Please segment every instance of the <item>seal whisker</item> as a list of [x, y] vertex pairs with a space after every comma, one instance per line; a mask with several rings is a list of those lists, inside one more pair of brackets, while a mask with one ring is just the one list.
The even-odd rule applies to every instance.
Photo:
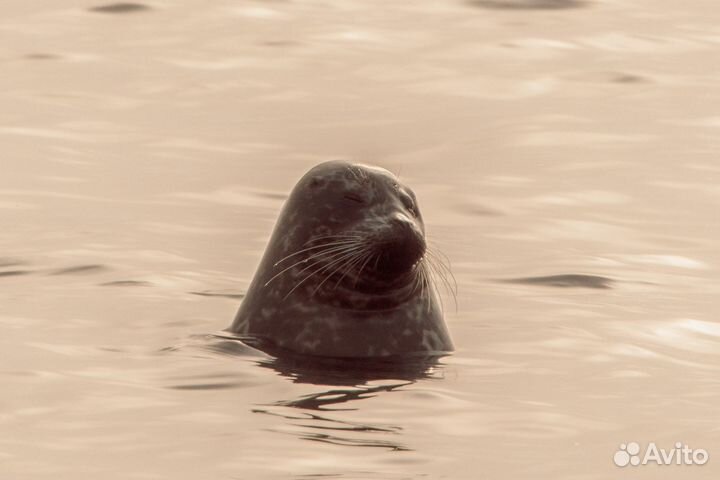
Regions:
[[[353, 255], [357, 252], [353, 250], [353, 251], [341, 253], [335, 256], [333, 260], [329, 263], [312, 272], [295, 285], [285, 296], [283, 299], [284, 301], [290, 294], [307, 280], [316, 274], [331, 267]], [[302, 270], [301, 270], [300, 274], [309, 268], [316, 265], [322, 261], [321, 260]]]
[[[318, 264], [322, 261], [323, 257], [329, 256], [329, 259], [331, 259], [355, 248], [355, 245], [346, 245], [342, 246], [337, 246], [321, 252], [316, 252], [312, 255], [293, 264], [285, 268], [276, 274], [267, 281], [263, 286], [268, 286], [272, 281], [284, 273], [296, 266], [316, 259], [320, 259], [306, 268], [306, 269]], [[306, 270], [302, 270], [301, 273]]]
[[426, 304], [426, 305], [430, 302], [428, 302], [426, 297], [425, 296], [425, 288], [424, 269], [424, 265], [420, 264], [420, 268], [418, 271], [418, 282], [420, 290], [420, 297]]
[[[358, 256], [353, 263], [347, 265], [345, 271], [341, 277], [336, 284], [336, 287], [344, 277], [360, 264], [364, 265], [366, 261], [370, 251], [367, 247], [357, 254]], [[357, 281], [359, 277], [359, 273], [355, 276], [355, 280], [353, 283], [353, 289], [357, 285]]]
[[[361, 262], [364, 257], [365, 261], [367, 263], [367, 258], [371, 255], [371, 251], [367, 246], [363, 250], [358, 253], [358, 257]], [[348, 265], [345, 271], [341, 277], [337, 280], [333, 288], [336, 290], [340, 283], [346, 276], [351, 270], [352, 265]], [[358, 275], [359, 276], [362, 271], [362, 267]], [[363, 265], [364, 267], [364, 262]]]
[[[440, 250], [430, 249], [426, 252], [428, 252], [429, 263], [435, 268], [438, 274], [442, 279], [445, 285], [445, 287], [455, 298], [457, 295], [457, 282], [450, 266], [450, 261]], [[455, 300], [456, 305], [457, 307], [457, 302]]]
[[415, 271], [415, 275], [413, 284], [413, 288], [411, 293], [415, 293], [419, 288], [422, 297], [422, 271], [423, 267], [422, 263], [422, 259], [418, 263], [417, 267]]
[[453, 293], [453, 290], [449, 284], [445, 271], [441, 269], [438, 263], [437, 259], [436, 259], [431, 256], [428, 259], [428, 265], [434, 275], [438, 277], [442, 282], [446, 289]]
[[360, 262], [362, 259], [363, 253], [363, 249], [357, 251], [354, 255], [341, 264], [334, 270], [327, 275], [318, 285], [312, 293], [314, 295], [320, 288], [323, 284], [331, 278], [338, 272], [343, 271], [343, 273], [338, 282], [351, 270], [353, 266]]
[[454, 293], [457, 294], [457, 282], [455, 277], [452, 271], [450, 259], [440, 250], [435, 247], [429, 248], [427, 250], [428, 255], [436, 260], [436, 264], [442, 269], [444, 270], [447, 275], [449, 275], [452, 280]]
[[335, 239], [362, 238], [363, 236], [358, 232], [345, 232], [347, 233], [339, 234], [328, 235], [316, 236], [311, 238], [305, 242], [305, 245], [309, 244], [315, 241], [323, 239]]
[[[335, 247], [321, 252], [317, 252], [310, 256], [304, 259], [298, 261], [285, 268], [276, 274], [267, 281], [264, 285], [265, 286], [269, 285], [273, 280], [294, 267], [301, 264], [317, 259], [322, 259], [322, 257], [328, 256], [333, 257], [337, 254], [343, 253], [346, 249], [355, 248], [352, 246], [345, 246], [341, 247]], [[317, 264], [320, 260], [312, 264], [311, 266]]]
[[[331, 267], [339, 262], [344, 260], [350, 256], [354, 255], [354, 252], [342, 252], [330, 257], [330, 262], [311, 272], [293, 287], [283, 298], [284, 300], [297, 288], [303, 283], [307, 280], [312, 277], [316, 274]], [[309, 266], [301, 270], [298, 274], [299, 275], [309, 269], [322, 263], [322, 260], [318, 260]]]
[[276, 266], [288, 259], [292, 257], [308, 251], [314, 250], [326, 247], [336, 246], [343, 245], [350, 245], [357, 242], [354, 240], [345, 240], [343, 241], [333, 242], [309, 247], [302, 249], [284, 257], [276, 262], [275, 262], [274, 266]]
[[[447, 292], [452, 296], [456, 311], [457, 311], [457, 298], [456, 287], [454, 290], [453, 286], [448, 279], [446, 272], [438, 266], [439, 263], [436, 257], [428, 256], [428, 265], [431, 275], [440, 279]], [[442, 304], [442, 296], [440, 295], [439, 288], [437, 285], [437, 282], [434, 282], [434, 286]]]
[[365, 259], [360, 268], [358, 272], [355, 280], [354, 285], [355, 287], [357, 284], [357, 282], [361, 275], [363, 270], [372, 257], [373, 255], [372, 250], [370, 249], [369, 248], [365, 256]]
[[376, 257], [375, 262], [373, 269], [376, 270], [377, 270], [379, 261], [381, 256], [379, 253], [378, 253]]
[[422, 280], [422, 260], [416, 265], [416, 269], [414, 271], [414, 276], [411, 290], [409, 295], [415, 295], [419, 290], [419, 298], [424, 301], [423, 295]]
[[424, 286], [426, 302], [428, 310], [429, 312], [432, 308], [432, 300], [434, 293], [431, 289], [431, 280], [427, 269], [424, 269], [423, 274]]
[[445, 311], [443, 299], [441, 293], [437, 284], [436, 278], [437, 272], [432, 263], [429, 260], [428, 264], [428, 275], [429, 273], [428, 283], [434, 293], [437, 297], [440, 303], [440, 308], [443, 313]]
[[442, 276], [443, 280], [446, 284], [447, 288], [455, 295], [457, 295], [458, 288], [457, 286], [457, 282], [453, 273], [447, 265], [441, 262], [436, 259], [433, 263], [437, 269], [439, 274]]
[[[336, 265], [339, 263], [347, 260], [357, 253], [354, 250], [349, 252], [344, 252], [334, 257], [331, 262], [322, 266], [316, 270], [313, 271], [305, 277], [288, 292], [283, 299], [284, 300], [296, 289], [307, 280], [315, 275]], [[305, 270], [322, 262], [320, 260], [309, 267], [303, 269], [300, 273], [304, 272]]]
[[325, 282], [338, 272], [343, 269], [347, 269], [341, 278], [345, 276], [352, 266], [362, 260], [363, 250], [360, 250], [344, 262], [340, 264], [337, 268], [329, 273], [315, 288], [310, 295], [313, 296], [318, 291]]
[[421, 292], [421, 298], [424, 298], [427, 308], [428, 313], [431, 309], [431, 293], [429, 289], [429, 282], [428, 278], [427, 269], [425, 262], [421, 264], [420, 272]]
[[[339, 246], [337, 250], [333, 249], [333, 251], [315, 253], [307, 258], [307, 261], [318, 259], [322, 259], [323, 256], [327, 256], [328, 253], [341, 253], [348, 252], [354, 250], [360, 249], [361, 245], [359, 244], [360, 243], [348, 246], [340, 247]], [[334, 256], [336, 255], [331, 255]]]

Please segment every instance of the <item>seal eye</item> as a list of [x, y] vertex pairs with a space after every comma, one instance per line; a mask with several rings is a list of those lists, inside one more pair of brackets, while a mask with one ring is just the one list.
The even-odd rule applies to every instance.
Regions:
[[346, 194], [345, 193], [344, 198], [353, 202], [361, 204], [365, 203], [364, 199], [358, 195], [350, 193], [351, 194]]

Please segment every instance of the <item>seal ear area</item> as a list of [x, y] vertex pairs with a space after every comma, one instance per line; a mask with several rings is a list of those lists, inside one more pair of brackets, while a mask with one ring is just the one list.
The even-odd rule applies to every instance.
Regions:
[[326, 181], [323, 177], [319, 176], [311, 176], [308, 181], [307, 183], [309, 188], [316, 190], [321, 188], [326, 185]]
[[346, 169], [351, 165], [348, 162], [340, 160], [333, 160], [331, 161], [326, 161], [314, 166], [304, 174], [302, 178], [298, 181], [298, 185], [302, 185], [306, 187], [319, 188], [327, 185], [332, 180], [341, 176]]
[[343, 174], [351, 165], [349, 162], [341, 160], [331, 160], [316, 165], [309, 170], [305, 175], [307, 177], [315, 176], [326, 177], [330, 177]]
[[349, 188], [344, 182], [340, 181], [336, 178], [330, 178], [318, 176], [312, 176], [307, 179], [306, 187], [304, 190], [304, 195], [307, 201], [305, 205], [324, 206], [329, 210], [341, 209], [347, 211], [352, 211], [369, 204], [370, 200], [367, 193], [355, 188]]

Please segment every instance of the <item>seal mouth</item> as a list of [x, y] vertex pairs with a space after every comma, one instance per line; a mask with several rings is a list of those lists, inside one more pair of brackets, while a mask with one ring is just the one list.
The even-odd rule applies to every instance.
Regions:
[[340, 296], [347, 301], [341, 302], [343, 307], [354, 310], [380, 311], [394, 308], [412, 298], [422, 289], [422, 262], [418, 262], [412, 269], [402, 275], [388, 278], [365, 272], [358, 276], [357, 271], [353, 276], [348, 275], [346, 281], [339, 285], [339, 290], [345, 292]]
[[301, 295], [318, 298], [322, 302], [337, 306], [365, 308], [388, 307], [404, 302], [427, 282], [423, 261], [428, 250], [420, 221], [405, 214], [396, 213], [388, 217], [381, 217], [382, 223], [359, 225], [359, 229], [348, 229], [339, 233], [327, 232], [317, 232], [298, 250], [286, 252], [282, 258], [273, 259], [273, 273], [265, 278], [264, 287], [278, 285], [284, 300], [293, 295]]
[[346, 284], [346, 288], [354, 290], [359, 293], [377, 298], [388, 297], [402, 297], [402, 291], [411, 294], [418, 284], [418, 277], [421, 273], [425, 256], [425, 244], [419, 242], [415, 245], [401, 243], [387, 243], [383, 245], [378, 245], [372, 257], [373, 261], [368, 263], [363, 270], [357, 270], [348, 276], [348, 281], [353, 283]]
[[375, 275], [387, 280], [404, 276], [415, 269], [426, 253], [426, 241], [414, 222], [403, 216], [396, 216], [389, 224], [388, 228], [379, 236], [375, 238], [374, 253], [376, 258], [370, 267]]
[[326, 283], [326, 287], [318, 289], [313, 293], [334, 304], [355, 310], [383, 310], [393, 308], [413, 297], [422, 287], [426, 246], [423, 237], [403, 236], [374, 244], [358, 253], [355, 261], [351, 260], [349, 268], [340, 270]]
[[410, 234], [384, 242], [376, 247], [376, 251], [377, 259], [370, 268], [377, 276], [388, 279], [401, 277], [415, 269], [422, 260], [425, 254], [426, 246], [423, 238], [420, 235]]

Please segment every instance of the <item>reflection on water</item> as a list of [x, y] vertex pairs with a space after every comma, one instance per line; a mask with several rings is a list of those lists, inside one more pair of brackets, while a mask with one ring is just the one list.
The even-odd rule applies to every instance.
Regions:
[[[372, 438], [366, 434], [380, 434], [386, 437], [399, 434], [402, 427], [390, 425], [371, 425], [347, 422], [335, 419], [322, 415], [292, 411], [288, 413], [282, 413], [266, 409], [254, 409], [252, 413], [259, 413], [283, 418], [299, 430], [295, 435], [302, 440], [307, 440], [348, 447], [371, 447], [387, 449], [394, 451], [409, 451], [407, 447], [391, 440]], [[316, 404], [291, 404], [290, 407], [316, 409]], [[348, 437], [353, 434], [359, 434], [364, 436]], [[347, 391], [340, 394], [345, 395]]]
[[297, 383], [307, 383], [321, 385], [361, 385], [371, 381], [388, 379], [410, 381], [421, 379], [434, 378], [439, 374], [439, 365], [440, 357], [383, 359], [371, 360], [336, 359], [310, 358], [297, 355], [287, 354], [268, 360], [259, 361], [260, 366], [270, 368]]
[[[373, 447], [401, 451], [411, 450], [398, 439], [377, 438], [379, 434], [385, 437], [401, 434], [403, 428], [397, 425], [357, 422], [350, 422], [328, 416], [333, 413], [363, 409], [357, 402], [385, 395], [413, 384], [417, 380], [433, 376], [432, 371], [437, 368], [438, 359], [382, 361], [377, 360], [311, 359], [296, 355], [291, 358], [281, 357], [259, 360], [258, 365], [269, 368], [290, 379], [295, 383], [307, 383], [315, 385], [339, 385], [345, 388], [326, 388], [321, 391], [302, 395], [296, 398], [276, 401], [264, 408], [255, 408], [253, 412], [278, 416], [290, 421], [298, 438], [347, 447]], [[324, 412], [323, 414], [306, 412], [297, 414], [278, 407], [285, 407], [307, 411]], [[382, 381], [382, 385], [372, 385], [368, 383]]]
[[[296, 436], [301, 439], [343, 446], [376, 447], [398, 451], [406, 451], [411, 449], [398, 441], [377, 437], [377, 433], [383, 436], [400, 434], [404, 428], [396, 425], [362, 422], [354, 422], [332, 417], [334, 413], [362, 410], [360, 402], [403, 389], [422, 379], [442, 378], [439, 357], [396, 358], [390, 359], [337, 359], [299, 355], [288, 351], [274, 352], [277, 356], [268, 356], [223, 333], [213, 337], [198, 336], [193, 346], [231, 358], [252, 358], [258, 366], [269, 369], [297, 384], [307, 384], [324, 387], [319, 391], [303, 394], [291, 399], [281, 399], [251, 407], [250, 412], [281, 418], [287, 421], [286, 426]], [[247, 386], [244, 379], [237, 381], [226, 375], [217, 375], [212, 377], [196, 376], [182, 378], [183, 383], [168, 386], [172, 389], [193, 391], [235, 389]], [[188, 346], [162, 349], [167, 352], [180, 352]]]
[[[286, 406], [304, 409], [323, 410], [327, 407], [372, 397], [381, 392], [387, 392], [408, 385], [408, 383], [398, 383], [400, 384], [385, 385], [374, 387], [368, 387], [353, 389], [333, 389], [314, 394], [305, 395], [297, 399], [277, 402], [276, 405]], [[337, 408], [332, 409], [337, 411]]]
[[304, 383], [318, 385], [349, 386], [361, 386], [373, 381], [392, 380], [399, 381], [403, 384], [422, 379], [438, 378], [441, 373], [441, 358], [446, 355], [434, 356], [414, 355], [379, 358], [338, 358], [303, 355], [273, 346], [252, 337], [243, 337], [241, 342], [233, 333], [222, 332], [206, 339], [207, 343], [202, 343], [202, 348], [217, 353], [228, 356], [245, 356], [250, 352], [266, 352], [257, 362], [258, 366], [271, 369], [278, 374], [291, 380], [295, 383]]
[[[356, 405], [359, 401], [373, 398], [396, 390], [411, 384], [411, 382], [386, 384], [375, 386], [358, 386], [351, 388], [334, 388], [315, 393], [307, 394], [291, 400], [281, 400], [262, 408], [254, 408], [252, 412], [278, 416], [288, 421], [297, 437], [303, 440], [308, 440], [344, 446], [367, 447], [378, 447], [398, 451], [410, 450], [407, 446], [401, 444], [399, 440], [389, 440], [385, 437], [401, 434], [402, 427], [396, 425], [352, 422], [331, 417], [335, 413], [361, 409], [363, 405]], [[313, 411], [318, 413], [304, 412], [298, 413], [296, 409]], [[315, 376], [313, 382], [320, 379]], [[383, 437], [378, 439], [378, 434]], [[293, 410], [280, 407], [288, 407]]]
[[[531, 479], [718, 478], [718, 381], [720, 266], [718, 72], [711, 67], [720, 47], [720, 11], [708, 2], [473, 0], [429, 2], [192, 1], [133, 3], [6, 0], [0, 20], [0, 138], [3, 153], [0, 180], [0, 377], [4, 392], [0, 414], [0, 468], [3, 478], [155, 478]], [[457, 308], [445, 312], [458, 351], [449, 357], [399, 364], [318, 361], [263, 353], [229, 338], [207, 337], [230, 324], [261, 256], [282, 203], [300, 175], [320, 161], [340, 158], [377, 164], [402, 175], [417, 193], [429, 237], [450, 257], [458, 287]], [[705, 466], [617, 469], [611, 459], [619, 444], [633, 441], [669, 446], [679, 440], [709, 451], [711, 461]]]

